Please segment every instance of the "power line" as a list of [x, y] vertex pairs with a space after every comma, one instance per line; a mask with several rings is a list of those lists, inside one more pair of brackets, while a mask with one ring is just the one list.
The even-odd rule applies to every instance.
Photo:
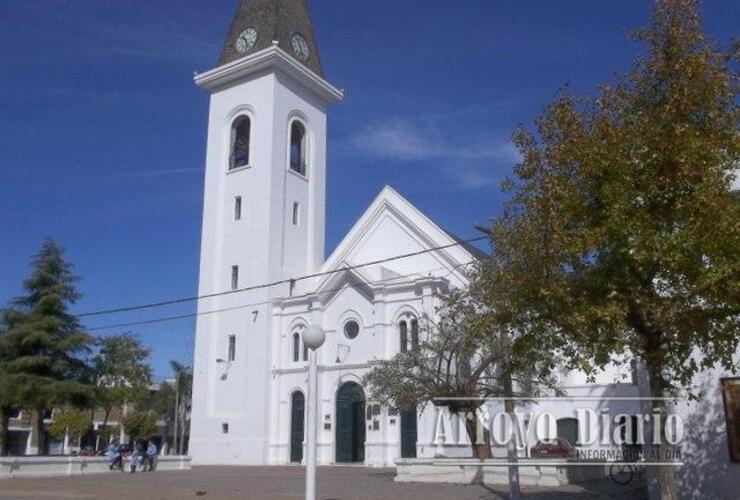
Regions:
[[132, 306], [99, 310], [78, 314], [77, 317], [89, 317], [154, 308], [184, 303], [221, 296], [234, 294], [286, 284], [293, 284], [299, 281], [346, 271], [352, 269], [357, 269], [421, 255], [431, 252], [481, 241], [489, 237], [481, 236], [423, 250], [377, 260], [356, 265], [345, 266], [338, 269], [309, 274], [293, 278], [287, 278], [263, 284], [251, 286], [235, 290], [168, 300]]
[[[133, 326], [137, 326], [171, 321], [183, 319], [194, 318], [200, 316], [232, 311], [255, 306], [270, 304], [278, 300], [295, 299], [301, 299], [312, 295], [316, 292], [309, 292], [301, 295], [277, 297], [269, 300], [244, 304], [227, 308], [184, 314], [131, 322], [122, 323], [91, 328], [86, 329], [88, 332]], [[346, 285], [351, 288], [364, 284], [369, 285], [381, 283], [383, 280], [375, 281], [360, 281], [353, 284]], [[469, 261], [469, 262], [456, 265], [443, 277], [449, 276], [456, 269], [460, 267], [470, 265], [476, 261]], [[393, 279], [406, 278], [419, 275], [419, 272], [402, 275], [397, 276]], [[324, 290], [328, 292], [341, 291], [345, 286]], [[422, 272], [430, 273], [440, 269], [444, 269], [447, 266], [443, 266]]]
[[[145, 320], [130, 322], [87, 328], [86, 331], [90, 332], [135, 326], [139, 326], [153, 324], [197, 317], [242, 309], [262, 305], [266, 305], [281, 300], [307, 298], [316, 292], [308, 292], [302, 295], [277, 297], [272, 299], [258, 302], [254, 302], [231, 307], [206, 311], [156, 318]], [[365, 280], [345, 285], [351, 289], [363, 284], [368, 285], [379, 284], [385, 280]], [[460, 264], [453, 267], [444, 277], [449, 276], [455, 269], [472, 264], [475, 260]], [[418, 272], [397, 276], [393, 279], [406, 278], [421, 275]], [[341, 291], [345, 286], [324, 290], [328, 292]], [[430, 273], [448, 267], [442, 266], [437, 268], [422, 272]]]

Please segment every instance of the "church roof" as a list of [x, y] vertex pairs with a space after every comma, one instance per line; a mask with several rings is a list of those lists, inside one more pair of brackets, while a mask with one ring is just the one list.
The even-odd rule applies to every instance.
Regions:
[[318, 49], [310, 17], [307, 0], [240, 0], [218, 62], [219, 66], [235, 61], [249, 55], [260, 51], [273, 45], [273, 41], [277, 42], [278, 46], [300, 63], [318, 75], [323, 77]]
[[483, 257], [485, 253], [470, 245], [463, 245], [461, 240], [438, 226], [390, 186], [386, 185], [321, 267], [320, 272], [327, 272], [353, 264], [365, 263], [379, 259], [440, 247], [447, 247], [409, 259], [394, 260], [381, 265], [361, 268], [364, 273], [385, 279], [394, 278], [388, 273], [401, 277], [416, 273], [422, 276], [441, 267], [445, 269], [444, 274], [449, 277], [453, 275], [465, 276], [466, 272], [464, 268], [469, 264]]
[[[390, 186], [385, 186], [319, 269], [316, 280], [302, 280], [297, 282], [292, 301], [305, 301], [306, 297], [315, 294], [322, 304], [326, 304], [341, 293], [345, 284], [367, 298], [373, 294], [375, 286], [390, 287], [414, 285], [421, 280], [438, 280], [454, 287], [465, 285], [469, 277], [469, 266], [478, 260], [487, 257], [485, 253], [438, 226]], [[400, 255], [413, 255], [413, 258], [396, 259]]]

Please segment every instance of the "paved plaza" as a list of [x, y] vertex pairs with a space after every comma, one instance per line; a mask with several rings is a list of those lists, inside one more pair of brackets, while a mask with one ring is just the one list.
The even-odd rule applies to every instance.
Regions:
[[[113, 499], [134, 498], [138, 500], [187, 498], [219, 499], [280, 500], [299, 500], [303, 498], [304, 469], [298, 467], [197, 467], [190, 471], [142, 473], [133, 474], [117, 473], [72, 477], [40, 479], [16, 479], [0, 481], [0, 499]], [[506, 498], [505, 488], [492, 488], [481, 486], [463, 486], [440, 484], [398, 484], [393, 481], [395, 471], [391, 469], [376, 469], [360, 467], [323, 467], [318, 470], [318, 500], [494, 500]], [[525, 497], [540, 500], [605, 498], [644, 499], [639, 485], [618, 486], [606, 480], [558, 489], [524, 489]]]

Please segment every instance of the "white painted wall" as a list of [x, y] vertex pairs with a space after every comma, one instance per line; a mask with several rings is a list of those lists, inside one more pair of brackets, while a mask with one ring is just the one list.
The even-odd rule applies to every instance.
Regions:
[[[295, 325], [321, 325], [327, 333], [327, 341], [319, 352], [319, 464], [335, 462], [335, 404], [338, 388], [347, 381], [360, 382], [375, 361], [393, 357], [399, 350], [397, 323], [400, 314], [434, 317], [438, 293], [466, 284], [465, 264], [474, 259], [461, 245], [365, 267], [361, 264], [450, 244], [455, 241], [391, 188], [385, 187], [326, 262], [324, 256], [326, 157], [326, 112], [328, 97], [315, 89], [327, 83], [310, 76], [284, 70], [284, 62], [259, 61], [252, 70], [246, 62], [216, 70], [206, 78], [211, 92], [206, 162], [199, 295], [207, 295], [229, 290], [231, 265], [240, 265], [240, 288], [320, 271], [328, 275], [298, 282], [292, 292], [287, 285], [200, 300], [198, 311], [227, 310], [218, 314], [203, 314], [197, 319], [191, 449], [196, 464], [283, 464], [289, 462], [291, 394], [307, 389], [305, 361], [293, 362], [292, 335]], [[678, 409], [691, 422], [685, 452], [686, 467], [679, 471], [683, 490], [688, 498], [714, 491], [716, 497], [738, 489], [737, 466], [728, 461], [723, 409], [716, 388], [718, 370], [706, 374], [707, 397]], [[610, 367], [592, 382], [579, 372], [565, 374], [561, 386], [572, 396], [636, 396], [638, 392], [625, 368]], [[380, 429], [366, 428], [366, 464], [391, 466], [400, 454], [400, 415], [389, 415], [385, 408], [377, 418]], [[420, 457], [470, 455], [466, 440], [460, 445], [434, 443], [437, 408], [428, 405], [419, 417], [417, 450]], [[251, 166], [228, 172], [230, 122], [242, 112], [252, 117]], [[305, 178], [288, 171], [289, 123], [294, 117], [303, 120], [308, 130], [308, 172]], [[572, 417], [576, 408], [606, 409], [610, 415], [638, 412], [637, 405], [625, 402], [595, 401], [587, 403], [542, 402], [537, 409], [551, 411], [557, 418]], [[349, 317], [362, 325], [357, 339], [346, 339], [341, 328]], [[228, 335], [237, 335], [236, 360], [231, 363], [216, 363], [217, 358], [227, 359]], [[242, 196], [242, 220], [233, 221], [233, 197]], [[293, 202], [301, 204], [300, 224], [293, 226], [291, 219]], [[344, 267], [361, 265], [357, 270], [336, 272]], [[223, 434], [222, 424], [229, 424], [229, 434]]]
[[740, 491], [740, 463], [730, 461], [724, 406], [719, 381], [721, 377], [730, 377], [732, 374], [717, 366], [694, 377], [694, 386], [700, 391], [701, 397], [696, 401], [679, 403], [673, 408], [673, 412], [681, 416], [684, 423], [685, 437], [680, 447], [684, 466], [677, 470], [676, 475], [679, 485], [680, 498], [688, 499], [711, 498], [737, 498]]
[[[224, 76], [224, 83], [211, 89], [202, 235], [199, 296], [230, 291], [232, 266], [239, 265], [239, 289], [313, 272], [323, 260], [324, 247], [326, 103], [280, 70], [277, 49], [271, 49], [276, 58], [274, 64], [238, 75]], [[278, 286], [200, 300], [198, 311], [227, 310], [216, 314], [198, 316], [196, 331], [191, 449], [197, 463], [261, 464], [267, 461], [273, 325], [271, 299], [289, 294], [288, 286]], [[297, 117], [304, 121], [309, 134], [308, 169], [306, 178], [288, 171], [290, 120]], [[242, 113], [251, 118], [250, 166], [229, 171], [231, 124]], [[229, 335], [237, 335], [236, 358], [232, 363], [218, 363], [218, 359], [227, 360]], [[302, 204], [300, 226], [292, 226], [292, 204], [295, 200]], [[234, 199], [237, 195], [242, 197], [242, 220], [234, 220]]]

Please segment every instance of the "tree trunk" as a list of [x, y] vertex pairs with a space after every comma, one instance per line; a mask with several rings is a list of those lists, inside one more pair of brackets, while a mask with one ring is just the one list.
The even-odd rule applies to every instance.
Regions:
[[[509, 500], [519, 500], [521, 497], [520, 486], [519, 469], [517, 464], [518, 460], [517, 454], [516, 431], [514, 430], [512, 437], [507, 444], [507, 459], [509, 463], [508, 471], [509, 479]], [[516, 417], [514, 410], [514, 402], [511, 398], [513, 397], [513, 386], [510, 373], [505, 372], [503, 376], [505, 401], [504, 404], [506, 413], [510, 416], [511, 422], [515, 427]]]
[[69, 429], [67, 428], [64, 435], [63, 442], [62, 455], [65, 455], [63, 456], [69, 455], [70, 442], [71, 440], [69, 434]]
[[[107, 425], [111, 409], [106, 408], [104, 412], [104, 418], [102, 423], [98, 429], [98, 438], [96, 441], [96, 451], [100, 451], [100, 441], [99, 437], [102, 431], [108, 438], [109, 442], [110, 438], [107, 434]], [[108, 442], [103, 445], [107, 447]]]
[[39, 408], [34, 410], [33, 409], [32, 420], [32, 436], [31, 443], [36, 449], [36, 455], [40, 456], [44, 456], [48, 454], [46, 443], [44, 436], [44, 418], [45, 408]]
[[179, 414], [179, 379], [177, 382], [175, 394], [175, 409], [174, 413], [175, 417], [174, 423], [173, 442], [173, 446], [175, 455], [179, 455], [178, 442], [178, 436]]
[[159, 454], [164, 455], [169, 454], [170, 450], [168, 444], [169, 424], [167, 419], [165, 417], [164, 421], [163, 432], [163, 436], [160, 445]]
[[490, 439], [490, 434], [488, 429], [479, 430], [478, 420], [474, 410], [465, 412], [464, 416], [465, 420], [465, 426], [472, 449], [473, 457], [482, 460], [488, 459], [492, 458]]
[[[667, 463], [653, 467], [652, 479], [648, 476], [650, 481], [656, 481], [660, 500], [675, 500], [678, 498], [673, 466]], [[653, 448], [656, 456], [650, 461], [657, 462], [668, 462], [672, 447], [668, 445], [665, 439], [665, 421], [667, 414], [667, 408], [664, 399], [655, 399], [651, 401], [654, 413], [659, 413], [661, 417], [661, 422], [660, 435], [657, 437], [659, 444]], [[662, 365], [658, 360], [653, 359], [646, 362], [646, 368], [648, 373], [650, 390], [652, 398], [662, 398], [666, 396], [663, 389], [665, 386]], [[653, 440], [657, 439], [654, 435]]]
[[[502, 330], [501, 337], [503, 364], [501, 374], [501, 380], [505, 397], [504, 404], [505, 412], [509, 415], [512, 426], [516, 425], [516, 416], [514, 410], [515, 405], [513, 399], [514, 395], [512, 378], [509, 369], [509, 348], [508, 339], [504, 337], [505, 333]], [[521, 498], [519, 473], [517, 452], [516, 433], [513, 429], [512, 437], [507, 444], [507, 459], [509, 463], [508, 471], [509, 479], [509, 500], [518, 500]]]
[[184, 445], [186, 429], [187, 424], [185, 416], [185, 410], [183, 407], [183, 411], [181, 417], [181, 423], [180, 432], [179, 445], [178, 447], [180, 456], [185, 454], [185, 447]]
[[8, 432], [10, 416], [10, 408], [0, 408], [0, 456], [8, 456], [8, 444], [9, 432]]

